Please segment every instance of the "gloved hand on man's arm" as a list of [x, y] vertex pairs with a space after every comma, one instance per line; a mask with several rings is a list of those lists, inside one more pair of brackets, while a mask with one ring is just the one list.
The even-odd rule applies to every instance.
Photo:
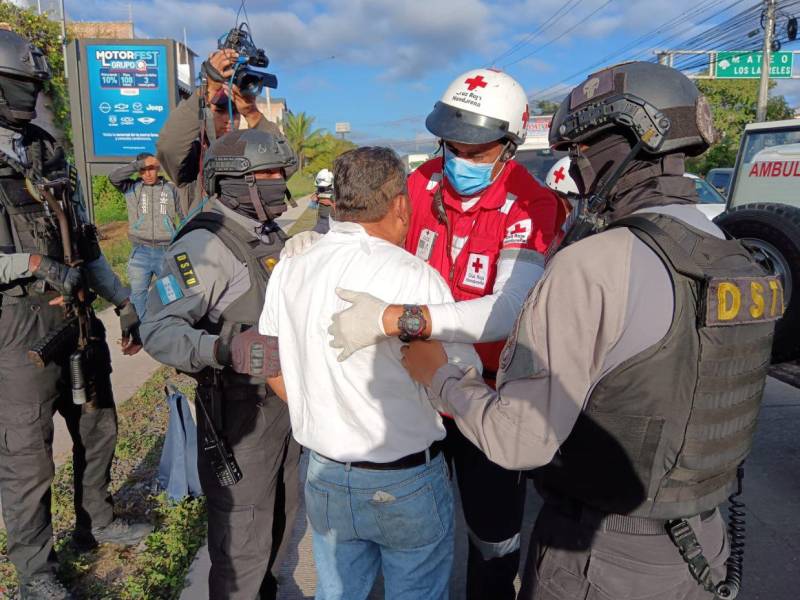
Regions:
[[318, 241], [322, 238], [322, 234], [312, 230], [298, 233], [290, 238], [286, 241], [280, 255], [281, 260], [304, 254], [307, 251]]
[[267, 337], [258, 333], [258, 329], [254, 327], [234, 336], [229, 346], [218, 339], [217, 341], [215, 353], [218, 362], [223, 365], [231, 367], [236, 373], [252, 376], [267, 376], [266, 361], [269, 348]]

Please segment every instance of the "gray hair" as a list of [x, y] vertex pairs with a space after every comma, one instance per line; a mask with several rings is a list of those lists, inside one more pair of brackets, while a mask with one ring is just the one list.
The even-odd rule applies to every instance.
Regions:
[[335, 160], [333, 167], [334, 175], [335, 219], [339, 221], [361, 222], [370, 223], [380, 221], [387, 213], [393, 200], [399, 195], [406, 193], [406, 176], [404, 166], [393, 150], [383, 147], [361, 147], [344, 153]]

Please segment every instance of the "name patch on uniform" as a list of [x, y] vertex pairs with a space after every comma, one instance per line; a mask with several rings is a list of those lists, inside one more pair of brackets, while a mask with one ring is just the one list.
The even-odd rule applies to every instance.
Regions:
[[463, 281], [463, 285], [478, 288], [482, 290], [485, 288], [488, 279], [489, 265], [488, 256], [484, 255], [470, 253]]
[[776, 276], [759, 277], [713, 278], [708, 283], [706, 302], [706, 325], [711, 326], [720, 326], [775, 321], [782, 317], [785, 310], [782, 281]]
[[532, 231], [532, 219], [524, 219], [513, 224], [506, 229], [506, 235], [503, 242], [504, 245], [509, 244], [522, 244], [527, 243]]
[[427, 229], [423, 229], [420, 235], [416, 252], [416, 256], [422, 260], [427, 261], [429, 260], [435, 243], [438, 236], [437, 232]]
[[181, 253], [174, 256], [180, 274], [185, 287], [190, 288], [200, 284], [194, 271], [193, 266], [187, 253]]
[[168, 305], [182, 298], [184, 295], [176, 278], [173, 274], [170, 274], [165, 277], [161, 278], [156, 281], [156, 288], [163, 305]]

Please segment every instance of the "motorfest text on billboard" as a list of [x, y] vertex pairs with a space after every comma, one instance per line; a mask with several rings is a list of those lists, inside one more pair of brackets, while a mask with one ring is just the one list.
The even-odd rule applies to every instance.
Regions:
[[170, 94], [167, 67], [167, 47], [158, 45], [115, 45], [87, 45], [87, 71], [92, 121], [92, 135], [94, 154], [98, 156], [133, 156], [142, 152], [154, 153], [159, 132], [167, 119], [170, 106]]

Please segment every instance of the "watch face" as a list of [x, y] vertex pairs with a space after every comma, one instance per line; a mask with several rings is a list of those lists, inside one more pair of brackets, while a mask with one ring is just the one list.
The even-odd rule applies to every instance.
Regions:
[[404, 327], [407, 332], [415, 334], [420, 332], [422, 328], [422, 323], [420, 318], [416, 315], [407, 315], [404, 320]]

